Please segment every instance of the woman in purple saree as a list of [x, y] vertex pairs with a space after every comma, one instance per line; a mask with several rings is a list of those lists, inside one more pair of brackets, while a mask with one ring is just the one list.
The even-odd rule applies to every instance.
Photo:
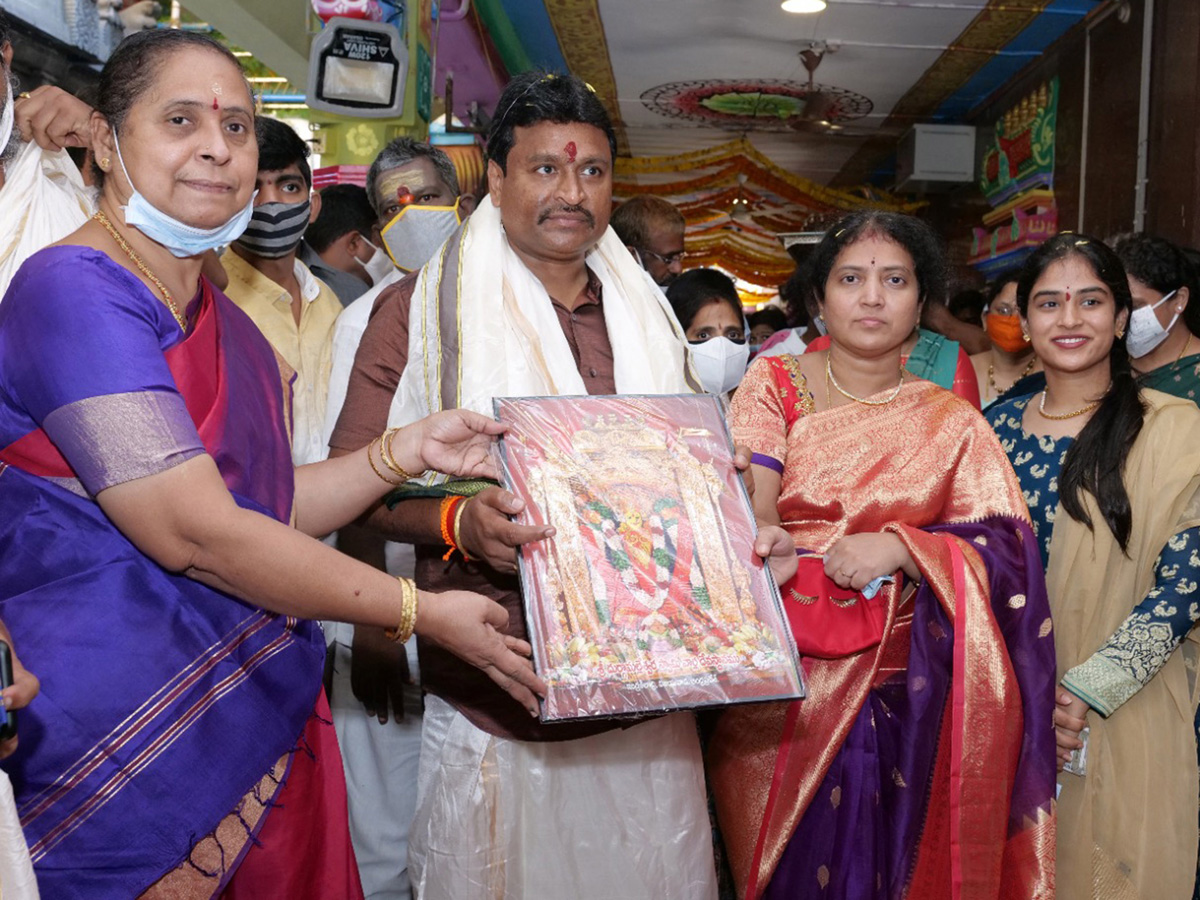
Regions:
[[[216, 43], [185, 32], [148, 32], [129, 40], [113, 55], [102, 76], [94, 146], [104, 182], [98, 219], [25, 263], [0, 306], [0, 618], [11, 631], [25, 665], [41, 678], [41, 695], [22, 713], [20, 744], [5, 763], [43, 894], [49, 897], [361, 897], [346, 826], [345, 785], [320, 683], [325, 646], [313, 621], [322, 617], [422, 632], [490, 672], [530, 708], [538, 681], [519, 654], [528, 648], [495, 633], [504, 610], [476, 594], [421, 594], [312, 540], [352, 520], [390, 489], [389, 471], [435, 468], [469, 475], [489, 472], [488, 445], [499, 428], [484, 418], [456, 412], [425, 420], [357, 454], [293, 471], [288, 437], [290, 378], [249, 319], [200, 276], [200, 246], [249, 204], [257, 166], [250, 94], [235, 59]], [[171, 295], [194, 299], [180, 310]]]

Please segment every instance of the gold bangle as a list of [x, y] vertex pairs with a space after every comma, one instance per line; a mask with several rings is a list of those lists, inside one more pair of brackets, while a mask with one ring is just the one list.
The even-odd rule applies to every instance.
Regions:
[[418, 591], [414, 582], [410, 579], [401, 577], [397, 579], [400, 586], [402, 595], [400, 621], [396, 627], [385, 629], [385, 635], [389, 640], [400, 643], [406, 643], [414, 631], [417, 614], [418, 600]]
[[468, 498], [459, 504], [455, 512], [452, 534], [455, 546], [463, 556], [464, 560], [470, 561], [470, 559], [462, 547], [460, 532], [461, 521], [465, 509], [467, 505], [473, 498]]
[[412, 474], [397, 464], [391, 452], [391, 440], [402, 428], [394, 427], [386, 430], [380, 438], [381, 457], [386, 467], [404, 482], [414, 479], [424, 472]]
[[404, 483], [403, 481], [393, 481], [386, 476], [380, 470], [372, 458], [371, 453], [371, 449], [377, 441], [380, 442], [380, 455], [383, 460], [382, 444], [381, 438], [377, 437], [367, 447], [368, 461], [372, 469], [378, 477], [386, 483], [393, 486], [398, 486]]

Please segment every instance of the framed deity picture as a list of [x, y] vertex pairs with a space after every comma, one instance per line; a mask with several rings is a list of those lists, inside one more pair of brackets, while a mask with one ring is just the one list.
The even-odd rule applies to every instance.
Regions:
[[797, 699], [805, 694], [795, 648], [772, 575], [752, 551], [757, 527], [746, 489], [733, 463], [733, 449], [719, 399], [712, 395], [624, 396], [497, 398], [496, 418], [509, 426], [500, 443], [504, 486], [526, 502], [520, 523], [555, 527], [554, 538], [521, 547], [519, 564], [522, 594], [536, 668], [550, 688], [541, 709], [542, 721], [628, 715], [755, 701]]

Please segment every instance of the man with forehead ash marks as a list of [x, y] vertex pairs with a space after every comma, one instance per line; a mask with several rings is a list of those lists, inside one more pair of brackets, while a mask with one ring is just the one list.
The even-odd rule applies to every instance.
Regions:
[[[499, 99], [488, 139], [488, 196], [424, 267], [381, 295], [361, 341], [342, 414], [330, 440], [332, 454], [348, 453], [368, 444], [383, 427], [417, 419], [425, 411], [455, 404], [491, 415], [494, 396], [692, 392], [700, 390], [686, 363], [686, 344], [666, 300], [609, 227], [615, 135], [604, 107], [581, 80], [533, 72], [514, 78]], [[408, 848], [415, 895], [422, 900], [531, 900], [548, 897], [597, 900], [617, 895], [675, 900], [715, 900], [717, 893], [702, 767], [694, 717], [688, 713], [663, 716], [625, 728], [609, 720], [543, 724], [434, 645], [418, 641], [425, 702], [418, 805]], [[447, 496], [402, 500], [393, 511], [381, 504], [366, 523], [391, 539], [417, 544], [417, 583], [430, 590], [478, 589], [509, 609], [508, 636], [524, 640], [527, 634], [515, 572], [518, 545], [552, 539], [552, 530], [512, 523], [521, 501], [495, 485], [486, 487], [461, 504], [436, 478], [423, 491]], [[445, 509], [457, 510], [457, 529], [441, 529]]]
[[[377, 630], [330, 622], [324, 624], [333, 659], [331, 709], [346, 769], [351, 835], [366, 897], [388, 898], [410, 897], [407, 842], [417, 799], [417, 763], [421, 745], [422, 701], [415, 639], [397, 647]], [[373, 162], [366, 178], [367, 197], [376, 216], [372, 230], [373, 255], [365, 262], [375, 286], [345, 308], [335, 324], [325, 435], [335, 457], [360, 444], [362, 437], [345, 430], [330, 440], [341, 415], [353, 423], [363, 416], [361, 405], [376, 398], [367, 385], [393, 383], [379, 397], [385, 418], [394, 388], [394, 373], [403, 368], [408, 349], [406, 327], [376, 331], [377, 338], [356, 366], [356, 358], [375, 305], [390, 307], [397, 292], [409, 291], [422, 265], [474, 207], [474, 196], [462, 194], [453, 163], [441, 149], [403, 136], [388, 143]], [[354, 526], [339, 530], [337, 549], [400, 577], [413, 577], [415, 560], [412, 543], [386, 540], [382, 533]], [[353, 369], [357, 387], [347, 395]]]

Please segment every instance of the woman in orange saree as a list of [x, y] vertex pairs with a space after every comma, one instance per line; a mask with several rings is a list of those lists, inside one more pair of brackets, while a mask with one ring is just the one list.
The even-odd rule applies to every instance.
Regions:
[[755, 507], [761, 523], [782, 524], [801, 549], [800, 570], [781, 592], [806, 665], [808, 700], [726, 710], [716, 724], [707, 754], [717, 813], [739, 895], [748, 898], [1047, 898], [1053, 896], [1054, 646], [1038, 551], [1015, 475], [982, 417], [963, 399], [901, 370], [899, 353], [926, 296], [937, 296], [942, 280], [938, 239], [918, 220], [889, 214], [857, 213], [833, 228], [817, 250], [812, 286], [833, 341], [828, 353], [765, 359], [753, 364], [732, 402], [734, 438], [755, 452]]

